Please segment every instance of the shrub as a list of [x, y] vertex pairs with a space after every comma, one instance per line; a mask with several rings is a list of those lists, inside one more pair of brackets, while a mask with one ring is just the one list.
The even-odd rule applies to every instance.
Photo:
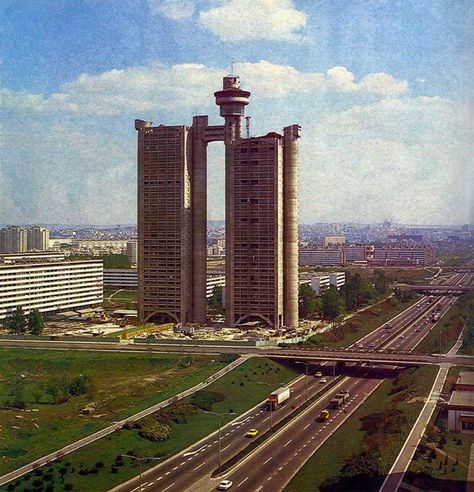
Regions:
[[64, 490], [68, 491], [73, 489], [73, 484], [69, 483], [65, 483], [67, 484], [64, 484]]
[[362, 429], [366, 431], [370, 435], [378, 433], [387, 434], [396, 434], [401, 432], [402, 426], [407, 420], [401, 411], [397, 409], [388, 410], [390, 411], [371, 414], [361, 418], [362, 425]]
[[225, 401], [225, 397], [220, 393], [204, 390], [200, 390], [194, 394], [191, 400], [191, 403], [202, 410], [211, 411], [215, 402]]
[[96, 462], [95, 465], [96, 468], [103, 468], [104, 466], [104, 462], [100, 461], [98, 462]]
[[171, 434], [171, 427], [168, 425], [157, 421], [151, 417], [146, 417], [140, 421], [140, 429], [138, 433], [140, 436], [151, 441], [164, 441], [170, 438]]

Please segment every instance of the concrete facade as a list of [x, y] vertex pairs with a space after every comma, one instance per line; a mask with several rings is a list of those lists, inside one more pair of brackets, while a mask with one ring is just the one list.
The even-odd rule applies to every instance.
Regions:
[[209, 126], [207, 116], [194, 116], [192, 126], [152, 126], [151, 122], [136, 120], [135, 127], [138, 132], [138, 259], [139, 321], [164, 321], [206, 323], [207, 159], [207, 144], [213, 141], [223, 141], [225, 145], [225, 177], [226, 249], [225, 304], [227, 325], [232, 326], [251, 320], [258, 320], [271, 327], [298, 325], [298, 142], [301, 127], [293, 125], [284, 129], [283, 135], [272, 133], [256, 138], [242, 138], [242, 118], [251, 93], [241, 90], [238, 76], [229, 75], [223, 78], [223, 89], [214, 94], [225, 123], [221, 126]]
[[0, 319], [4, 318], [12, 313], [20, 305], [26, 315], [33, 309], [37, 309], [42, 312], [53, 312], [65, 309], [100, 305], [103, 301], [103, 271], [102, 260], [72, 261], [64, 261], [58, 260], [29, 262], [25, 259], [13, 262], [11, 256], [6, 264], [0, 261]]

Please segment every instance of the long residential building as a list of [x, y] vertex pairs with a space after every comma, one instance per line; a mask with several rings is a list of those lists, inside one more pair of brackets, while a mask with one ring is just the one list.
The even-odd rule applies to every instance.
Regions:
[[17, 307], [21, 306], [24, 312], [29, 313], [32, 309], [37, 309], [42, 312], [54, 312], [74, 308], [100, 305], [103, 300], [103, 265], [101, 260], [75, 261], [67, 261], [59, 259], [55, 261], [33, 262], [23, 261], [13, 262], [10, 257], [9, 262], [4, 262], [0, 255], [0, 319], [4, 318], [12, 313]]
[[426, 246], [411, 246], [403, 247], [375, 246], [374, 249], [373, 258], [369, 262], [370, 265], [375, 266], [423, 266], [432, 264], [436, 258], [432, 247]]
[[341, 265], [345, 263], [344, 251], [342, 247], [330, 248], [321, 247], [317, 248], [299, 249], [299, 265], [302, 266], [331, 265]]
[[[138, 277], [137, 270], [132, 268], [133, 269], [104, 269], [103, 274], [103, 281], [104, 287], [108, 287], [124, 289], [131, 289], [133, 290], [138, 288]], [[209, 298], [212, 294], [215, 286], [225, 287], [225, 275], [220, 274], [216, 275], [208, 274], [206, 281], [206, 297]]]

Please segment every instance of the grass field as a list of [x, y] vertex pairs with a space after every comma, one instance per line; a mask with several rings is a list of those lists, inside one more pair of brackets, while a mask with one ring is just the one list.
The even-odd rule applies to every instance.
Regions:
[[[474, 442], [474, 435], [454, 433], [447, 430], [447, 410], [437, 410], [433, 415], [408, 470], [405, 480], [423, 489], [443, 490], [443, 492], [464, 492], [471, 446]], [[464, 368], [458, 367], [451, 367], [443, 391], [445, 393], [450, 391], [460, 372]]]
[[[425, 366], [421, 368], [405, 370], [403, 375], [396, 383], [392, 380], [384, 380], [366, 401], [315, 453], [286, 487], [285, 492], [311, 492], [320, 490], [320, 485], [326, 480], [339, 475], [342, 467], [348, 458], [364, 451], [375, 452], [380, 452], [380, 461], [379, 466], [382, 473], [389, 470], [419, 413], [424, 403], [422, 397], [426, 396], [431, 388], [437, 372], [437, 368]], [[393, 409], [401, 412], [399, 419], [400, 428], [398, 432], [387, 432], [370, 434], [362, 428], [361, 419], [370, 415], [381, 413], [388, 415]], [[367, 481], [364, 492], [378, 491], [382, 480], [377, 480], [373, 482]], [[394, 392], [399, 387], [408, 385], [406, 389]]]
[[[200, 382], [226, 365], [219, 357], [152, 354], [120, 354], [97, 352], [49, 351], [43, 350], [0, 348], [0, 475], [7, 472], [106, 426], [110, 422], [118, 420], [150, 406]], [[92, 402], [95, 410], [88, 416], [80, 412]], [[79, 374], [87, 383], [84, 388], [77, 387]]]
[[430, 332], [414, 350], [418, 352], [431, 353], [445, 353], [451, 349], [457, 340], [462, 329], [467, 319], [474, 316], [474, 292], [470, 292], [460, 297]]
[[[24, 491], [30, 487], [34, 480], [42, 479], [46, 488], [45, 476], [49, 475], [47, 483], [54, 485], [48, 490], [57, 491], [64, 490], [64, 483], [70, 484], [73, 490], [98, 492], [108, 490], [114, 486], [138, 474], [137, 466], [126, 460], [112, 472], [117, 455], [135, 453], [139, 456], [158, 456], [168, 457], [187, 447], [218, 428], [218, 417], [199, 411], [181, 416], [178, 422], [172, 421], [170, 439], [162, 442], [153, 442], [141, 437], [135, 429], [129, 430], [123, 429], [95, 443], [66, 456], [58, 462], [54, 462], [49, 466], [43, 467], [39, 479], [35, 474], [38, 470], [17, 481], [13, 490]], [[287, 382], [294, 378], [296, 373], [286, 367], [264, 358], [252, 358], [240, 366], [207, 387], [205, 391], [220, 394], [224, 399], [213, 404], [212, 411], [223, 415], [222, 422], [226, 423], [264, 399], [271, 389], [267, 386], [256, 382], [266, 382], [276, 389], [283, 382]], [[192, 403], [192, 398], [186, 398], [180, 405]], [[60, 480], [62, 468], [64, 472], [64, 481]], [[87, 470], [87, 474], [79, 474], [80, 469]], [[234, 415], [229, 415], [229, 410], [233, 411]]]
[[413, 304], [416, 300], [403, 303], [396, 301], [393, 297], [362, 312], [357, 314], [338, 327], [329, 332], [311, 337], [305, 344], [310, 345], [322, 345], [330, 347], [347, 347], [368, 334]]

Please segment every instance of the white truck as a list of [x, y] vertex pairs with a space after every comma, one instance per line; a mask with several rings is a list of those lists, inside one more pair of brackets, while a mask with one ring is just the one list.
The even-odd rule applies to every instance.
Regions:
[[267, 401], [267, 405], [270, 409], [274, 410], [287, 401], [290, 397], [290, 387], [282, 387], [272, 392], [269, 396]]

